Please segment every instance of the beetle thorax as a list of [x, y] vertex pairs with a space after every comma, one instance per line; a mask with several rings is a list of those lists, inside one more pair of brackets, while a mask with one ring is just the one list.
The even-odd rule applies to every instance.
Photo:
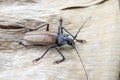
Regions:
[[67, 44], [71, 46], [75, 45], [74, 44], [74, 42], [71, 38], [70, 39], [68, 34], [67, 34], [61, 34], [63, 35], [58, 35], [57, 45], [58, 44], [60, 46]]

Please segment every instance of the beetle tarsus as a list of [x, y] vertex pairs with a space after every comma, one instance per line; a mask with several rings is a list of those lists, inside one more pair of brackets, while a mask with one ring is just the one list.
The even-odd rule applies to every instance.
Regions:
[[36, 58], [38, 59], [34, 59], [33, 62], [33, 63], [37, 62], [42, 58]]
[[29, 28], [24, 28], [24, 31], [22, 32], [26, 33], [32, 31], [34, 31], [46, 26], [46, 28], [47, 26], [46, 31], [49, 31], [49, 24], [47, 23], [45, 24], [44, 24], [38, 27], [33, 29]]
[[86, 40], [82, 40], [76, 39], [76, 41], [82, 43], [86, 43], [87, 41]]
[[21, 32], [26, 33], [32, 31], [34, 31], [30, 28], [23, 28], [25, 29]]
[[58, 64], [64, 61], [65, 59], [66, 58], [59, 60], [58, 60], [52, 63], [54, 64]]
[[19, 45], [28, 46], [26, 45], [21, 41], [18, 41]]
[[17, 41], [19, 45], [21, 45], [25, 47], [30, 46], [36, 46], [31, 44], [32, 45], [28, 44], [26, 44], [22, 41]]

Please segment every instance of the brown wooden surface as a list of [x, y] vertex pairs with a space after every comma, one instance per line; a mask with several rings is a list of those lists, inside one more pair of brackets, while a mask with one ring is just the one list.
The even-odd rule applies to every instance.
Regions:
[[59, 64], [52, 64], [52, 62], [61, 58], [60, 56], [55, 49], [51, 49], [45, 57], [37, 63], [32, 63], [32, 60], [42, 55], [47, 48], [46, 46], [34, 47], [24, 47], [18, 44], [17, 41], [21, 39], [24, 35], [24, 31], [21, 29], [3, 29], [4, 26], [8, 26], [12, 28], [11, 24], [12, 26], [13, 24], [13, 28], [16, 28], [16, 25], [20, 26], [24, 26], [30, 28], [34, 28], [46, 22], [50, 23], [50, 31], [53, 32], [57, 32], [57, 29], [59, 24], [59, 20], [62, 16], [63, 20], [63, 26], [73, 34], [75, 34], [78, 29], [87, 18], [91, 16], [91, 19], [87, 22], [86, 26], [82, 29], [77, 38], [80, 39], [84, 39], [88, 42], [84, 44], [77, 43], [76, 41], [76, 45], [84, 63], [85, 67], [86, 68], [89, 80], [118, 80], [119, 71], [120, 67], [120, 45], [119, 47], [120, 41], [119, 33], [120, 31], [120, 18], [119, 5], [118, 0], [109, 0], [99, 5], [93, 5], [87, 8], [85, 8], [66, 10], [62, 11], [61, 8], [64, 8], [69, 6], [80, 5], [90, 5], [103, 0], [82, 0], [78, 1], [72, 0], [63, 0], [59, 1], [49, 0], [18, 0], [20, 1], [10, 0], [12, 1], [4, 0], [5, 1], [0, 0], [0, 24], [2, 28], [1, 30], [0, 28], [0, 80], [86, 80], [85, 74], [83, 68], [75, 51], [70, 47], [66, 45], [60, 48], [61, 51], [66, 58], [67, 59], [63, 62]]

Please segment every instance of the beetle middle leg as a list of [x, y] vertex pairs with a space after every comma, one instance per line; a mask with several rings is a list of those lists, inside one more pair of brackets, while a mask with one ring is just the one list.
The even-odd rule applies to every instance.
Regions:
[[57, 47], [54, 48], [59, 52], [59, 53], [62, 57], [62, 59], [60, 60], [58, 60], [52, 63], [57, 64], [63, 62], [65, 59], [64, 55], [63, 55]]

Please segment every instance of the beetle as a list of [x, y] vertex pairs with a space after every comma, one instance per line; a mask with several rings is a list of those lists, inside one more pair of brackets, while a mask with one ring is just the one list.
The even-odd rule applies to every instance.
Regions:
[[[84, 22], [75, 35], [74, 37], [68, 30], [63, 27], [62, 26], [62, 22], [63, 22], [61, 18], [59, 21], [60, 23], [58, 27], [58, 33], [49, 32], [49, 24], [47, 23], [41, 26], [34, 29], [30, 29], [30, 27], [28, 31], [29, 31], [31, 32], [27, 32], [24, 37], [22, 41], [19, 41], [19, 45], [20, 44], [24, 46], [36, 46], [47, 45], [48, 47], [48, 49], [42, 54], [43, 55], [33, 60], [33, 62], [37, 62], [45, 56], [48, 51], [52, 48], [55, 48], [61, 56], [63, 58], [54, 62], [55, 63], [57, 64], [64, 61], [65, 59], [64, 55], [63, 55], [59, 49], [56, 47], [60, 47], [66, 44], [70, 45], [73, 49], [74, 48], [78, 55], [83, 66], [86, 76], [87, 78], [87, 73], [84, 66], [83, 62], [76, 48], [74, 40], [78, 41], [76, 42], [85, 43], [86, 41], [87, 40], [77, 39], [76, 38], [77, 36], [80, 31], [83, 27], [87, 21], [88, 19]], [[46, 26], [46, 28], [47, 26], [46, 31], [40, 31], [37, 29], [44, 27]], [[29, 45], [25, 43], [30, 43], [30, 45]], [[64, 30], [66, 33], [66, 34], [63, 32]], [[72, 37], [69, 37], [70, 36]]]

